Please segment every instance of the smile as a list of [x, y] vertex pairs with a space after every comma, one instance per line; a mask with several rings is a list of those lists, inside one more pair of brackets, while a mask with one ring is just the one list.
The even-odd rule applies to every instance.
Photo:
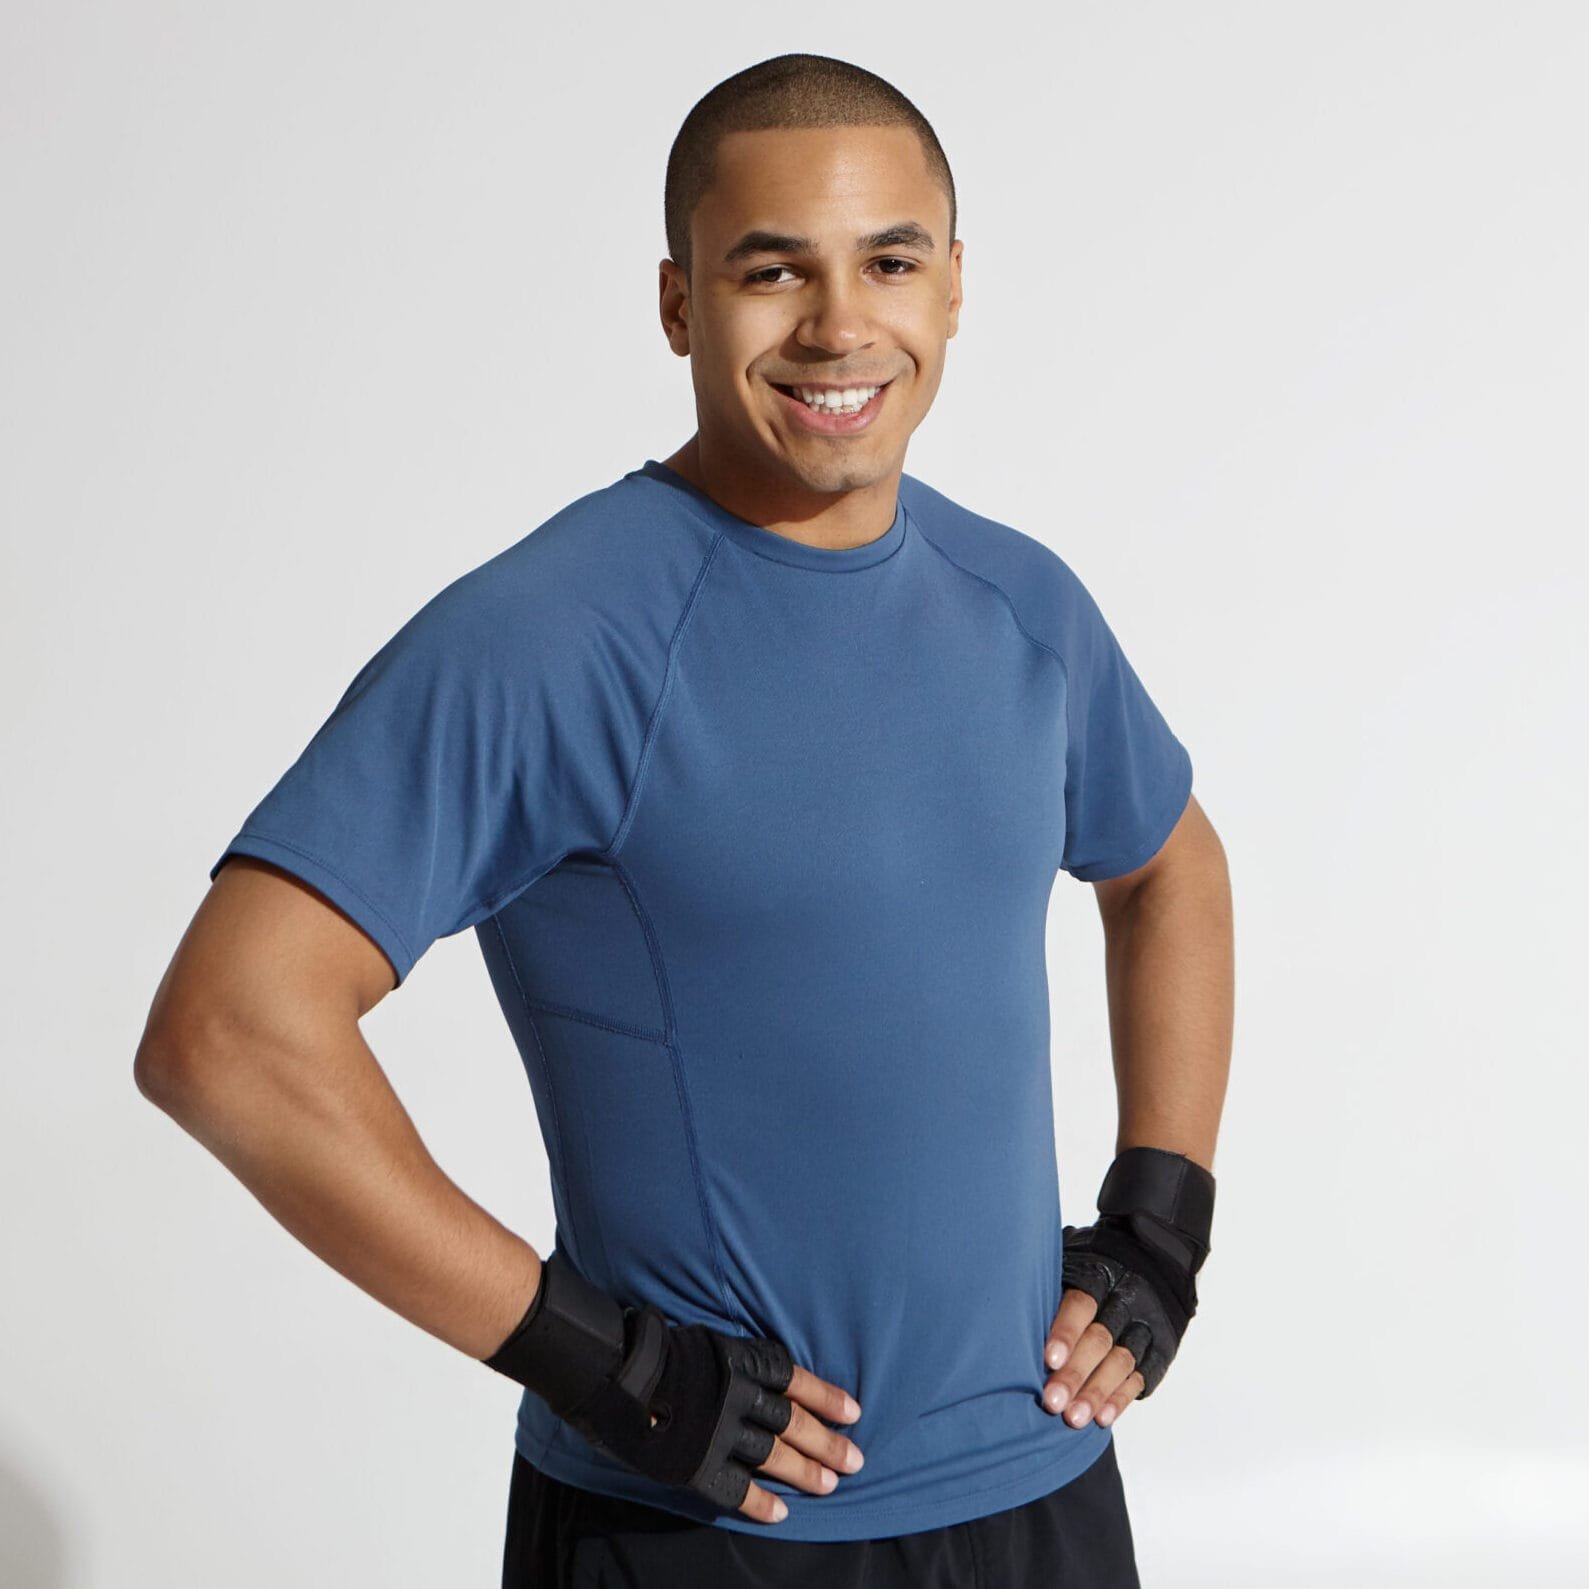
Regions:
[[800, 429], [825, 435], [845, 435], [868, 428], [882, 406], [890, 383], [827, 387], [770, 383], [787, 407], [787, 411]]
[[778, 388], [789, 395], [796, 397], [814, 411], [847, 414], [856, 413], [883, 389], [882, 385], [871, 385], [841, 388], [794, 386], [786, 385]]

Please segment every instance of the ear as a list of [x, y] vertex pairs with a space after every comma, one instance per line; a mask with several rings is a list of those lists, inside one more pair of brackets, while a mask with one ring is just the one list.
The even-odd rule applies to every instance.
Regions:
[[688, 281], [680, 267], [670, 258], [665, 258], [659, 262], [659, 306], [661, 322], [670, 347], [675, 354], [682, 357], [688, 356], [690, 352], [688, 316], [689, 312], [689, 292]]
[[958, 317], [962, 299], [962, 266], [963, 242], [957, 238], [952, 244], [950, 258], [950, 271], [951, 289], [948, 307], [948, 325], [947, 336], [951, 338], [955, 336], [958, 326]]

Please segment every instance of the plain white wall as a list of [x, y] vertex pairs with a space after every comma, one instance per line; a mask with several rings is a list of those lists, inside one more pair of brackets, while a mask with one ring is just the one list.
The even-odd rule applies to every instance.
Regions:
[[[1237, 1038], [1202, 1307], [1165, 1385], [1116, 1426], [1145, 1585], [1580, 1583], [1589, 1543], [1579, 1220], [1585, 1199], [1583, 1023], [1585, 478], [1589, 19], [1572, 3], [1157, 3], [790, 9], [178, 4], [11, 0], [0, 19], [3, 340], [5, 1060], [0, 1080], [0, 1581], [13, 1588], [497, 1583], [516, 1388], [384, 1309], [297, 1244], [226, 1170], [135, 1091], [130, 1064], [151, 996], [221, 848], [377, 646], [438, 587], [692, 429], [687, 369], [665, 350], [654, 307], [665, 152], [689, 104], [729, 72], [789, 48], [841, 55], [893, 79], [935, 122], [959, 183], [967, 300], [942, 391], [906, 467], [971, 506], [1049, 541], [1087, 581], [1195, 763], [1195, 789], [1227, 845], [1237, 906]], [[544, 1155], [521, 1068], [469, 933], [438, 944], [365, 1030], [442, 1167], [542, 1252], [553, 1234]], [[1060, 1179], [1073, 1206], [1091, 1198], [1114, 1144], [1100, 934], [1089, 888], [1060, 875], [1049, 922]]]

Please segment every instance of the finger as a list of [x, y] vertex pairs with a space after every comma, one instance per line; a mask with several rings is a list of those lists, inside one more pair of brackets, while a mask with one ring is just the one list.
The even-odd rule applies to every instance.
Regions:
[[1127, 1377], [1136, 1372], [1135, 1357], [1129, 1349], [1116, 1344], [1081, 1385], [1067, 1414], [1068, 1420], [1076, 1427], [1081, 1427], [1109, 1401]]
[[774, 1439], [773, 1449], [765, 1461], [754, 1469], [757, 1474], [764, 1474], [812, 1494], [821, 1495], [829, 1493], [837, 1486], [838, 1473], [823, 1463], [801, 1453], [780, 1436]]
[[1144, 1378], [1140, 1371], [1135, 1371], [1127, 1376], [1097, 1411], [1096, 1418], [1099, 1424], [1107, 1427], [1138, 1398], [1145, 1384]]
[[782, 1521], [788, 1514], [787, 1504], [779, 1497], [752, 1481], [749, 1485], [744, 1499], [737, 1510], [756, 1521], [772, 1524]]
[[1086, 1327], [1095, 1319], [1098, 1305], [1088, 1293], [1077, 1288], [1067, 1288], [1062, 1295], [1062, 1299], [1053, 1321], [1045, 1347], [1045, 1361], [1050, 1369], [1057, 1370], [1064, 1365]]
[[1044, 1390], [1044, 1405], [1049, 1411], [1057, 1414], [1065, 1411], [1083, 1383], [1113, 1349], [1115, 1344], [1113, 1337], [1102, 1325], [1095, 1321], [1083, 1329], [1066, 1357], [1061, 1370], [1048, 1376]]
[[796, 1365], [790, 1384], [783, 1394], [809, 1409], [818, 1416], [832, 1422], [852, 1423], [860, 1417], [860, 1407], [850, 1395], [841, 1388]]
[[864, 1461], [860, 1448], [850, 1439], [838, 1431], [832, 1430], [815, 1416], [797, 1404], [789, 1425], [782, 1433], [781, 1438], [797, 1450], [829, 1468], [846, 1473], [858, 1471]]

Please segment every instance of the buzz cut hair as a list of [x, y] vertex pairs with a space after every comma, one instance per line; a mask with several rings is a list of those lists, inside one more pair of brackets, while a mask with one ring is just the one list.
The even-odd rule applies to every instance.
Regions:
[[954, 238], [957, 215], [953, 177], [938, 138], [929, 122], [906, 96], [880, 76], [848, 62], [816, 54], [788, 53], [759, 62], [723, 80], [699, 99], [686, 116], [671, 147], [666, 169], [664, 202], [666, 239], [670, 256], [688, 279], [691, 271], [691, 219], [700, 200], [714, 180], [717, 148], [723, 135], [730, 132], [839, 126], [908, 126], [918, 135], [931, 172], [943, 189], [949, 202], [949, 242]]

